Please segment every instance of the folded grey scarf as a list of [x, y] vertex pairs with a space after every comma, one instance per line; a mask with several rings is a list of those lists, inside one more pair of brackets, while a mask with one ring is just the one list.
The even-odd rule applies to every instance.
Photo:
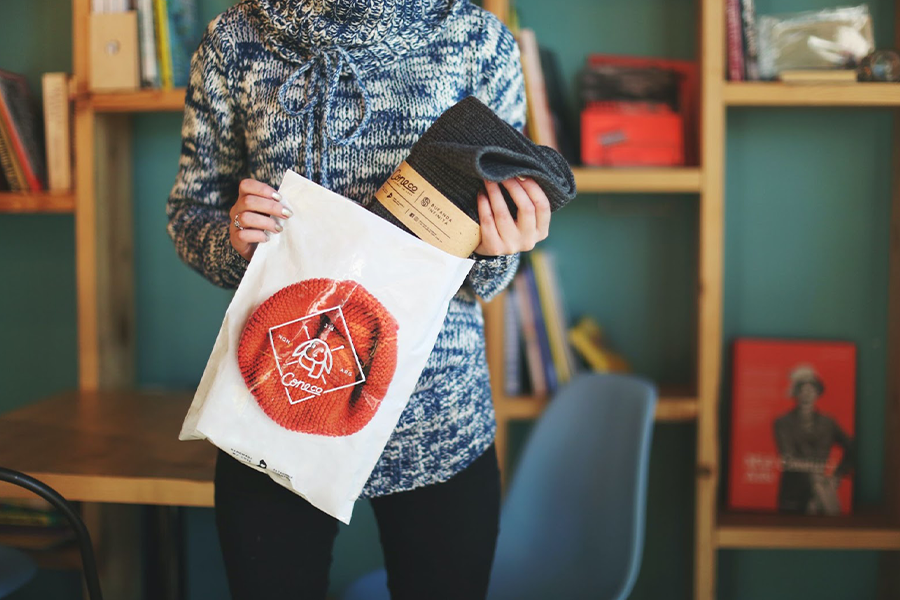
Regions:
[[[549, 147], [537, 145], [497, 116], [493, 111], [476, 98], [470, 96], [459, 102], [441, 115], [412, 147], [406, 162], [473, 220], [478, 222], [477, 194], [484, 189], [484, 180], [499, 182], [519, 176], [534, 179], [548, 197], [552, 211], [558, 210], [574, 198], [576, 189], [573, 173], [561, 154]], [[384, 206], [375, 200], [371, 205], [373, 212], [408, 231]], [[502, 185], [501, 189], [513, 216], [517, 215], [516, 206]]]

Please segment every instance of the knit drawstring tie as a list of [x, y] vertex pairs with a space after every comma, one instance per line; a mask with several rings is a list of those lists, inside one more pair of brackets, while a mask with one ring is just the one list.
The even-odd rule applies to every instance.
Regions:
[[[368, 92], [359, 74], [356, 63], [346, 50], [340, 46], [327, 49], [313, 48], [312, 56], [297, 69], [281, 86], [278, 93], [278, 100], [284, 110], [291, 116], [302, 116], [305, 120], [305, 157], [306, 177], [313, 178], [313, 146], [315, 127], [315, 110], [321, 100], [320, 87], [324, 86], [324, 102], [322, 147], [320, 164], [321, 170], [321, 185], [328, 188], [327, 162], [330, 142], [340, 146], [350, 144], [361, 135], [368, 123], [370, 116], [370, 101]], [[346, 63], [359, 90], [363, 105], [363, 114], [361, 120], [352, 129], [342, 136], [331, 130], [331, 118], [335, 103], [335, 95], [341, 73]], [[295, 109], [288, 105], [287, 92], [306, 72], [310, 72], [310, 78], [306, 88], [306, 95], [299, 107]]]

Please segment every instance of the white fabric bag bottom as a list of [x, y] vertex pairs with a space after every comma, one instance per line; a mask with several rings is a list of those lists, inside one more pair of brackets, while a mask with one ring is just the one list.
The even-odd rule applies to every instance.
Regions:
[[[180, 434], [180, 440], [206, 439], [232, 456], [262, 472], [344, 523], [349, 523], [353, 507], [411, 395], [441, 329], [450, 300], [462, 284], [474, 262], [445, 253], [403, 231], [351, 201], [288, 170], [279, 189], [283, 202], [295, 215], [281, 222], [285, 231], [260, 244], [228, 308], [207, 365]], [[397, 360], [390, 378], [392, 352]]]

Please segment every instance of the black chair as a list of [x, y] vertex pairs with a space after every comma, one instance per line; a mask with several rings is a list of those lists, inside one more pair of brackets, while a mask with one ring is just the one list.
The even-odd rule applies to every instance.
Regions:
[[65, 517], [74, 531], [80, 548], [84, 575], [90, 600], [102, 600], [101, 592], [93, 548], [89, 533], [83, 521], [71, 504], [56, 491], [42, 482], [22, 473], [4, 468], [0, 468], [0, 480], [27, 489], [47, 501]]

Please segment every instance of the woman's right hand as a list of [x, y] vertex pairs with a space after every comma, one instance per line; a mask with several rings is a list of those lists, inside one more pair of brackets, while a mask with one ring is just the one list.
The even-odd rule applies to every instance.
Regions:
[[273, 217], [284, 219], [291, 217], [293, 213], [280, 203], [281, 197], [275, 189], [259, 181], [252, 179], [243, 179], [239, 186], [239, 197], [229, 212], [231, 221], [229, 226], [230, 240], [232, 245], [239, 254], [249, 261], [259, 243], [265, 243], [272, 234], [280, 233], [284, 229]]

